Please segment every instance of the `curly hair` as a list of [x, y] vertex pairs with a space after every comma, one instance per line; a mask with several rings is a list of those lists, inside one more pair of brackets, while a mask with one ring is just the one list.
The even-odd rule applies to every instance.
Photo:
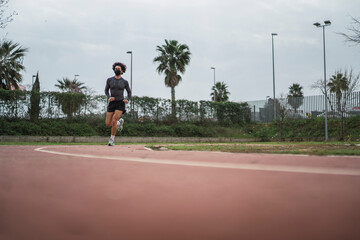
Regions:
[[126, 65], [120, 62], [115, 62], [112, 66], [112, 68], [114, 71], [116, 66], [120, 66], [123, 73], [127, 72], [126, 71], [126, 67], [127, 69]]

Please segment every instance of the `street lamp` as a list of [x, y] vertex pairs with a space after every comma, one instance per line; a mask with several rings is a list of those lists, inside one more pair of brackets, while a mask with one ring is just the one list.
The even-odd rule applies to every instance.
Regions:
[[273, 120], [277, 119], [276, 118], [276, 112], [275, 95], [275, 74], [274, 57], [274, 36], [276, 36], [279, 34], [275, 33], [270, 34], [272, 35], [272, 59], [273, 75], [273, 112], [274, 110], [273, 115]]
[[215, 67], [212, 67], [210, 68], [214, 70], [214, 102], [216, 101], [216, 90], [215, 92], [216, 87], [215, 86], [216, 86], [215, 81]]
[[327, 96], [327, 92], [326, 73], [326, 60], [325, 41], [325, 27], [331, 25], [331, 21], [327, 20], [325, 20], [323, 25], [318, 22], [312, 24], [319, 28], [322, 27], [323, 31], [323, 44], [324, 62], [324, 84], [325, 102], [325, 139], [327, 142], [328, 138], [328, 130], [327, 118], [328, 109]]
[[34, 83], [34, 77], [35, 79], [36, 75], [33, 75], [32, 78], [32, 87]]
[[126, 53], [131, 55], [131, 70], [130, 75], [131, 73], [130, 78], [130, 88], [132, 93], [133, 93], [132, 82], [132, 67], [133, 55], [132, 51], [127, 51]]
[[80, 76], [77, 74], [74, 75], [74, 80], [78, 80], [75, 78]]

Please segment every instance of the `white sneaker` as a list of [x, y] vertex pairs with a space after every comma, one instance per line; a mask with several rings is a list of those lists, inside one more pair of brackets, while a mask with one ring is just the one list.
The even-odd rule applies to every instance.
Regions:
[[108, 144], [108, 146], [114, 146], [115, 145], [114, 141], [110, 138]]
[[117, 131], [121, 132], [123, 129], [124, 119], [122, 118], [121, 117], [117, 123]]

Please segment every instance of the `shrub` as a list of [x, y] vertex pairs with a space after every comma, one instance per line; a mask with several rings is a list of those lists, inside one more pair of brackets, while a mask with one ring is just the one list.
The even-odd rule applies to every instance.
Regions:
[[[159, 122], [148, 121], [140, 122], [136, 122], [130, 119], [126, 118], [124, 129], [120, 136], [163, 137], [227, 137], [231, 138], [252, 137], [259, 138], [264, 141], [275, 140], [279, 140], [280, 136], [280, 130], [278, 122], [255, 124], [248, 124], [243, 126], [234, 124], [224, 126], [217, 122], [207, 121]], [[105, 116], [102, 114], [90, 117], [77, 117], [70, 119], [40, 119], [35, 123], [28, 120], [18, 119], [0, 118], [0, 135], [27, 135], [50, 136], [110, 136], [110, 127], [105, 126]], [[324, 137], [324, 119], [318, 118], [312, 119], [290, 119], [283, 122], [283, 138], [290, 138], [297, 139], [319, 137]], [[345, 119], [345, 137], [353, 139], [360, 139], [360, 116]], [[338, 137], [340, 127], [338, 119], [329, 119], [328, 124], [328, 129], [329, 137]]]

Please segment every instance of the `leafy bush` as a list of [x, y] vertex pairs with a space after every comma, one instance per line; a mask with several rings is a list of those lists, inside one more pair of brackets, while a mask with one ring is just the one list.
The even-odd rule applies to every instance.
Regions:
[[36, 123], [31, 122], [27, 120], [14, 120], [8, 121], [4, 118], [0, 118], [0, 135], [22, 135], [45, 136], [94, 136], [98, 135], [94, 129], [86, 123], [79, 123], [63, 120], [40, 120]]
[[[154, 122], [149, 120], [142, 122], [134, 121], [125, 114], [125, 126], [121, 136], [160, 137], [226, 137], [231, 138], [254, 137], [259, 138], [263, 141], [276, 140], [280, 140], [280, 130], [278, 122], [240, 125], [233, 124], [229, 126], [223, 125], [217, 122], [210, 121], [166, 122]], [[105, 126], [105, 117], [103, 114], [90, 117], [77, 117], [70, 119], [41, 119], [35, 123], [28, 120], [0, 118], [0, 135], [27, 135], [50, 136], [110, 136], [110, 127]], [[283, 122], [283, 138], [301, 139], [316, 138], [324, 138], [324, 119], [318, 118], [312, 119], [291, 119]], [[345, 136], [349, 139], [360, 139], [360, 116], [345, 119]], [[328, 124], [328, 131], [329, 137], [338, 137], [340, 128], [340, 120], [336, 119], [329, 119]]]

